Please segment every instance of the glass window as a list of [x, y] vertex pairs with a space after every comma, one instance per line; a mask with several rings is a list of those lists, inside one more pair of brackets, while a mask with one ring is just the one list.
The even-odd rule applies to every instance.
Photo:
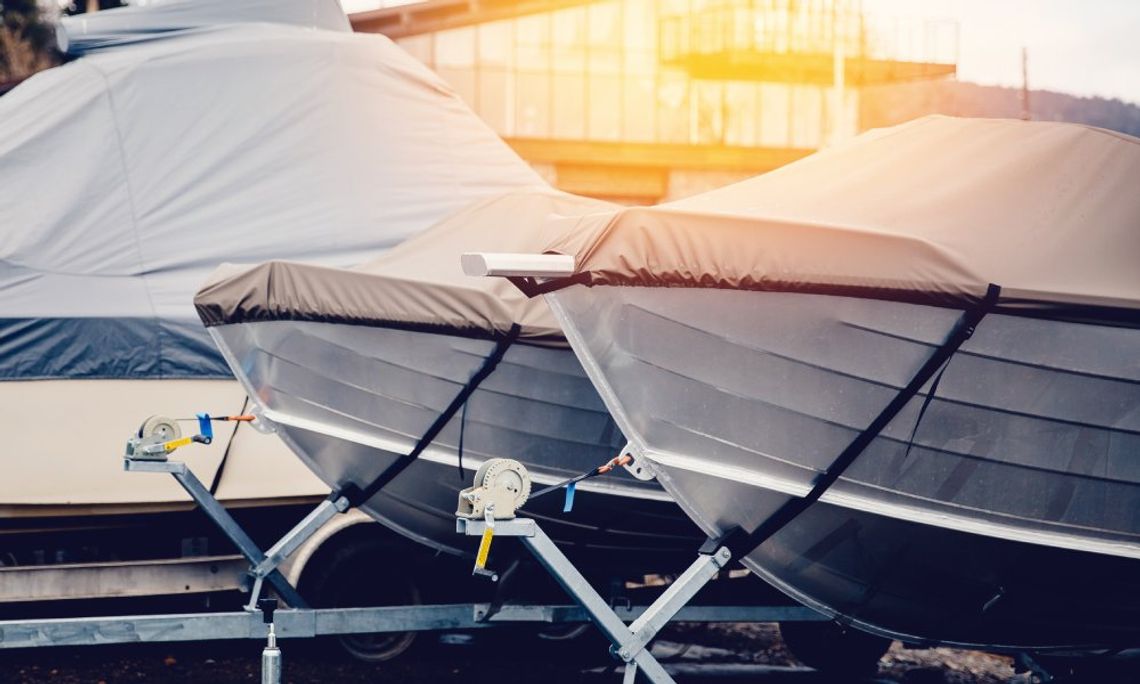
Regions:
[[624, 82], [623, 93], [624, 99], [622, 139], [634, 142], [653, 142], [656, 137], [656, 118], [657, 110], [655, 106], [656, 96], [654, 79], [645, 77], [633, 78], [627, 77]]
[[588, 39], [591, 47], [606, 47], [617, 48], [621, 46], [620, 35], [620, 28], [621, 14], [619, 5], [614, 2], [600, 2], [588, 6]]
[[596, 140], [620, 140], [621, 131], [623, 98], [622, 97], [622, 80], [620, 76], [604, 75], [591, 75], [588, 82], [589, 89], [586, 107], [588, 115], [588, 138]]
[[551, 13], [554, 18], [552, 30], [553, 36], [553, 62], [552, 66], [555, 71], [564, 72], [581, 73], [585, 68], [586, 47], [585, 42], [585, 22], [586, 12], [585, 8], [572, 8]]
[[695, 137], [690, 141], [702, 144], [723, 144], [724, 140], [723, 99], [722, 99], [724, 84], [720, 82], [704, 81], [695, 81], [692, 86], [694, 110], [693, 114], [696, 118]]
[[541, 13], [515, 19], [516, 63], [530, 70], [550, 69], [550, 13]]
[[652, 0], [627, 0], [620, 4], [622, 11], [622, 40], [624, 49], [628, 51], [640, 50], [655, 53], [658, 19], [653, 9]]
[[688, 81], [682, 76], [662, 74], [658, 90], [657, 104], [658, 110], [658, 132], [657, 141], [667, 143], [686, 143], [690, 141], [689, 120], [689, 104]]
[[789, 132], [790, 113], [791, 109], [789, 91], [790, 86], [783, 84], [771, 84], [765, 83], [759, 85], [758, 102], [758, 114], [759, 142], [762, 147], [790, 147], [791, 138]]
[[475, 50], [475, 32], [473, 28], [464, 28], [439, 32], [435, 34], [435, 66], [440, 67], [469, 67], [474, 64]]
[[478, 113], [497, 133], [508, 136], [513, 134], [514, 95], [512, 91], [514, 74], [502, 68], [490, 67], [481, 67], [478, 76], [479, 95], [478, 104]]
[[552, 132], [554, 137], [566, 139], [583, 139], [585, 135], [586, 112], [585, 107], [585, 77], [581, 74], [570, 74], [556, 73], [553, 78], [553, 91]]
[[757, 143], [756, 89], [754, 84], [735, 82], [725, 84], [725, 106], [724, 110], [725, 124], [725, 144], [752, 146]]
[[550, 74], [545, 72], [520, 71], [516, 75], [516, 105], [514, 125], [514, 135], [521, 137], [549, 138], [552, 134], [550, 122]]
[[514, 42], [512, 33], [513, 23], [508, 21], [500, 21], [477, 26], [479, 62], [484, 65], [503, 66], [510, 64], [512, 54], [514, 50]]
[[623, 60], [621, 50], [616, 48], [608, 47], [591, 47], [589, 50], [588, 71], [593, 74], [602, 74], [615, 75], [621, 73]]
[[822, 88], [814, 86], [794, 85], [792, 89], [792, 97], [793, 123], [791, 141], [792, 147], [809, 148], [817, 147], [822, 143], [823, 121], [823, 105]]

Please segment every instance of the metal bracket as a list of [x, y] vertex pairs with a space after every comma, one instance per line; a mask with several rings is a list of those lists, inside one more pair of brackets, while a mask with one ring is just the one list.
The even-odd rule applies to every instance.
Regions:
[[[654, 657], [646, 647], [656, 635], [731, 559], [731, 552], [723, 546], [711, 554], [701, 554], [679, 578], [628, 627], [616, 612], [588, 582], [534, 520], [522, 518], [495, 521], [495, 536], [517, 536], [560, 584], [589, 614], [593, 621], [611, 642], [611, 650], [626, 663], [624, 683], [633, 684], [640, 670], [653, 684], [675, 684], [674, 680]], [[481, 536], [488, 525], [485, 521], [458, 518], [457, 531], [468, 536]]]
[[139, 460], [127, 457], [124, 461], [124, 470], [131, 472], [170, 473], [199, 507], [230, 540], [250, 564], [254, 581], [247, 610], [254, 611], [264, 581], [268, 582], [285, 602], [293, 608], [308, 608], [307, 604], [297, 591], [276, 568], [288, 553], [294, 550], [330, 517], [339, 512], [340, 499], [323, 502], [270, 550], [279, 557], [271, 562], [268, 557], [187, 466], [184, 462], [168, 461]]
[[275, 569], [290, 555], [328, 521], [349, 508], [349, 502], [346, 496], [339, 496], [335, 500], [331, 497], [324, 500], [293, 528], [288, 532], [265, 553], [265, 558], [250, 571], [257, 577], [264, 578]]

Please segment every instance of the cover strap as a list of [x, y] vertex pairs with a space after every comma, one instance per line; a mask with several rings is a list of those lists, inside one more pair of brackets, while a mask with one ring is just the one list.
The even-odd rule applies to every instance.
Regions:
[[342, 488], [340, 493], [347, 497], [352, 506], [358, 506], [372, 497], [413, 463], [425, 449], [429, 446], [460, 409], [464, 406], [471, 395], [478, 387], [495, 369], [509, 348], [517, 339], [522, 329], [516, 322], [506, 334], [497, 341], [494, 349], [481, 366], [426, 431], [409, 453], [401, 456], [367, 485], [363, 487], [348, 485]]
[[734, 529], [718, 541], [720, 545], [727, 545], [735, 558], [743, 558], [794, 520], [820, 498], [856, 460], [891, 421], [974, 332], [977, 325], [987, 313], [993, 309], [1000, 295], [1001, 287], [991, 284], [982, 300], [962, 314], [945, 340], [923, 364], [911, 379], [864, 430], [842, 451], [826, 469], [815, 477], [811, 490], [803, 497], [790, 499], [750, 533], [740, 528]]

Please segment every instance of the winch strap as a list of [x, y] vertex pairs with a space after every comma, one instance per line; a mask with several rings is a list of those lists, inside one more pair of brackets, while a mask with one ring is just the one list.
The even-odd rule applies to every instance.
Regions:
[[720, 540], [721, 545], [727, 545], [735, 558], [743, 558], [794, 520], [820, 498], [856, 460], [891, 421], [974, 332], [977, 325], [996, 304], [1002, 290], [998, 285], [990, 284], [985, 296], [979, 303], [963, 312], [943, 343], [923, 364], [911, 379], [864, 430], [841, 452], [827, 468], [814, 479], [812, 489], [803, 497], [790, 499], [750, 534], [738, 527]]
[[341, 493], [348, 498], [351, 506], [358, 506], [372, 497], [407, 468], [435, 439], [478, 387], [494, 370], [502, 359], [508, 349], [517, 339], [521, 331], [521, 327], [517, 323], [512, 325], [509, 331], [497, 341], [493, 351], [445, 409], [429, 427], [410, 452], [400, 457], [364, 488], [344, 487]]
[[532, 500], [563, 488], [567, 488], [587, 479], [608, 473], [618, 466], [623, 466], [631, 462], [632, 458], [628, 455], [624, 454], [616, 457], [598, 467], [591, 469], [573, 477], [530, 494], [527, 500]]

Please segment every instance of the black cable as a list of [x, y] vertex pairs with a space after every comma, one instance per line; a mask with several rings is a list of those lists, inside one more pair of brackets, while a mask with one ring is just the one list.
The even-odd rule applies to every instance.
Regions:
[[[232, 430], [225, 447], [222, 458], [215, 472], [208, 491], [212, 495], [216, 494], [221, 482], [222, 476], [229, 457], [236, 433], [241, 423], [240, 421], [235, 421], [233, 430]], [[246, 395], [240, 413], [245, 414], [248, 408], [250, 400]]]
[[461, 481], [464, 481], [463, 462], [464, 436], [468, 403], [466, 400], [463, 404], [460, 416], [460, 425], [457, 452], [457, 464], [458, 476]]

